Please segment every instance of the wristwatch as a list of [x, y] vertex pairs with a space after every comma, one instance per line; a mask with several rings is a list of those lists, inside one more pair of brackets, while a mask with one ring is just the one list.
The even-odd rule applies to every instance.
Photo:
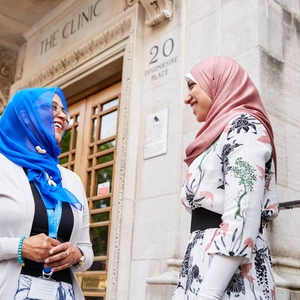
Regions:
[[81, 268], [84, 263], [85, 263], [86, 257], [82, 251], [80, 250], [82, 249], [77, 248], [79, 249], [82, 255], [79, 260], [74, 266], [77, 268]]
[[77, 267], [80, 268], [81, 268], [84, 263], [86, 259], [86, 256], [83, 254], [77, 264]]

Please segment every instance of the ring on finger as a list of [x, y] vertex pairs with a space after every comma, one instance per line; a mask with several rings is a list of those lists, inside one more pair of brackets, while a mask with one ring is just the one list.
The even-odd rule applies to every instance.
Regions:
[[66, 257], [70, 256], [69, 255], [69, 253], [66, 249], [65, 254], [66, 252]]

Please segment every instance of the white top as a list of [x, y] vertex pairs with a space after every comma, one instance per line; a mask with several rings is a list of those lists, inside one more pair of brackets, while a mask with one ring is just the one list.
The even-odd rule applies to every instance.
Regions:
[[[17, 288], [18, 280], [21, 270], [21, 266], [18, 262], [18, 247], [21, 236], [29, 237], [31, 229], [34, 215], [35, 204], [29, 182], [23, 168], [8, 160], [5, 156], [0, 153], [0, 250], [0, 299], [13, 299]], [[89, 234], [89, 216], [88, 205], [84, 189], [81, 181], [78, 175], [71, 171], [58, 165], [62, 176], [62, 185], [73, 193], [83, 205], [82, 211], [80, 211], [71, 206], [74, 217], [74, 223], [70, 241], [73, 245], [78, 247], [86, 254], [86, 260], [82, 268], [75, 271], [82, 271], [90, 267], [93, 261], [93, 252]], [[84, 299], [82, 292], [78, 284], [74, 274], [75, 269], [71, 268], [71, 275], [76, 299]]]
[[277, 217], [278, 213], [274, 165], [272, 155], [272, 147], [265, 128], [258, 120], [248, 114], [241, 114], [230, 121], [218, 139], [192, 162], [187, 171], [185, 180], [182, 186], [181, 200], [189, 212], [199, 207], [221, 214], [222, 221], [219, 227], [193, 231], [189, 238], [177, 286], [173, 296], [172, 300], [195, 300], [220, 299], [224, 300], [241, 299], [253, 300], [258, 299], [272, 299], [275, 292], [275, 283], [272, 275], [269, 250], [263, 235], [259, 232], [261, 225]]

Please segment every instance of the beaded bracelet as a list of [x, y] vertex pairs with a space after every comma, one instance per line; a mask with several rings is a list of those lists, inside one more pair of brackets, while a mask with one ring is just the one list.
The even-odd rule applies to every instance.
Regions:
[[21, 264], [22, 268], [25, 264], [24, 260], [22, 256], [22, 250], [23, 242], [25, 238], [25, 236], [22, 236], [20, 239], [20, 240], [18, 248], [18, 260], [19, 264]]

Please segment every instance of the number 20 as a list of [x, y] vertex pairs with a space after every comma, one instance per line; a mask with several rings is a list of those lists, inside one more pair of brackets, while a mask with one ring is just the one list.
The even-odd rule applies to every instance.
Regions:
[[[171, 37], [164, 42], [162, 49], [162, 52], [163, 56], [167, 57], [170, 56], [173, 51], [174, 47], [174, 41]], [[150, 55], [153, 55], [152, 59], [150, 61], [149, 65], [157, 62], [158, 60], [157, 56], [158, 56], [159, 51], [159, 47], [157, 46], [153, 46], [150, 50]], [[168, 41], [170, 44], [170, 49], [167, 48], [168, 44], [167, 45]]]

